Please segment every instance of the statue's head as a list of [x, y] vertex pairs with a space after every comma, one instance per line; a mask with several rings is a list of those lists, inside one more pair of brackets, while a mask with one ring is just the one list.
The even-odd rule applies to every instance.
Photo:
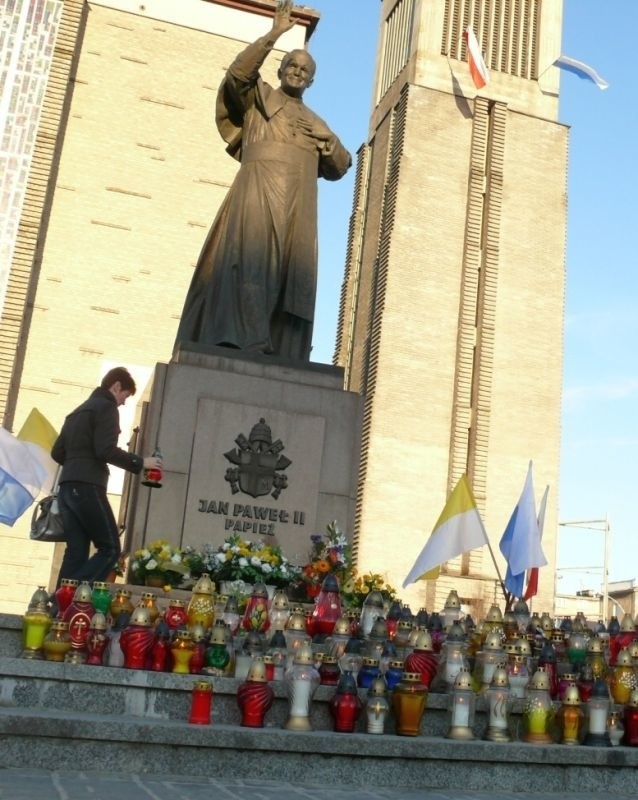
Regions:
[[312, 84], [316, 68], [315, 62], [311, 55], [306, 51], [302, 49], [297, 49], [289, 52], [283, 57], [280, 67], [278, 71], [278, 76], [281, 82], [281, 89], [287, 94], [294, 97], [301, 97], [306, 89]]

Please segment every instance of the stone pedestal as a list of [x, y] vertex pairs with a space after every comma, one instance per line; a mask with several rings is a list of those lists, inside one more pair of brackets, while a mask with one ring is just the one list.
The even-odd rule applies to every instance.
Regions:
[[221, 348], [199, 348], [177, 350], [169, 364], [158, 364], [141, 419], [138, 452], [149, 453], [158, 445], [164, 456], [163, 488], [147, 489], [137, 479], [131, 480], [127, 515], [128, 545], [133, 549], [160, 537], [180, 546], [219, 545], [233, 531], [248, 539], [279, 544], [292, 563], [305, 563], [310, 546], [310, 534], [323, 533], [329, 521], [336, 520], [345, 533], [352, 531], [360, 445], [361, 397], [343, 390], [343, 370], [325, 365], [288, 362]]

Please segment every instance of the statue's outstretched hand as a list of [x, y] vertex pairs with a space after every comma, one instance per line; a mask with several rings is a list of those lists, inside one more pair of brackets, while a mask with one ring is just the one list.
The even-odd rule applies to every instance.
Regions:
[[278, 0], [273, 20], [272, 31], [276, 38], [289, 30], [296, 24], [292, 16], [293, 0]]

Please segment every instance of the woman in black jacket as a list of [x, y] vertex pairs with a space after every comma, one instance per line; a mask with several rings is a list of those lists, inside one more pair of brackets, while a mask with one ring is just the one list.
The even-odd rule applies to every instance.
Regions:
[[[93, 582], [104, 580], [116, 565], [121, 553], [120, 541], [116, 521], [107, 497], [108, 463], [137, 474], [144, 468], [161, 467], [161, 461], [153, 456], [143, 457], [118, 448], [119, 426], [119, 408], [136, 390], [135, 380], [124, 367], [115, 367], [105, 375], [100, 386], [93, 391], [88, 399], [68, 415], [51, 452], [53, 459], [62, 466], [59, 493], [59, 504], [66, 536], [66, 547], [57, 582], [58, 587], [62, 578]], [[91, 542], [95, 547], [95, 553], [89, 558]]]

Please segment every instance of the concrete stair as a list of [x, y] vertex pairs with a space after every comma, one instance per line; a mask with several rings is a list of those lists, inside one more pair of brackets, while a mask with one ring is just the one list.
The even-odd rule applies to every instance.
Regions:
[[[328, 708], [332, 687], [319, 687], [313, 705], [311, 733], [283, 730], [288, 708], [283, 683], [273, 683], [276, 698], [263, 729], [242, 729], [235, 694], [240, 681], [233, 678], [213, 678], [214, 694], [211, 726], [192, 725], [187, 722], [194, 676], [20, 659], [20, 618], [0, 614], [0, 768], [40, 766], [56, 769], [120, 771], [127, 774], [155, 772], [229, 778], [239, 775], [270, 781], [321, 780], [360, 786], [396, 786], [465, 790], [576, 793], [603, 791], [634, 794], [638, 749], [526, 744], [518, 741], [500, 744], [480, 740], [486, 724], [484, 711], [477, 712], [474, 742], [445, 740], [447, 695], [430, 693], [420, 737], [395, 736], [391, 723], [383, 735], [367, 735], [363, 718], [358, 733], [334, 734]], [[512, 715], [512, 729], [517, 729], [521, 706]]]

